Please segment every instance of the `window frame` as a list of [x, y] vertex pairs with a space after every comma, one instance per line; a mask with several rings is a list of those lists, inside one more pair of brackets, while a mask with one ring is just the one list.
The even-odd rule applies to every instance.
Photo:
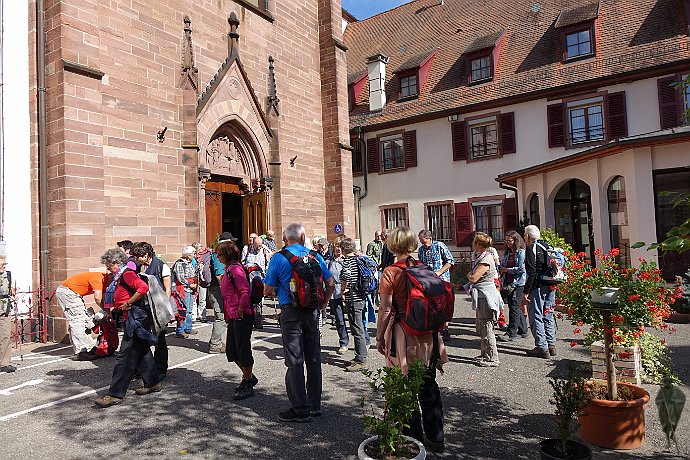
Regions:
[[[614, 235], [619, 241], [619, 254], [615, 259], [619, 265], [626, 266], [631, 264], [630, 249], [630, 241], [629, 232], [626, 238], [625, 233], [629, 231], [629, 222], [627, 206], [627, 189], [624, 176], [620, 175], [615, 175], [609, 182], [606, 190], [607, 202], [607, 212], [609, 220], [609, 225], [610, 247], [614, 248]], [[612, 197], [613, 187], [619, 180], [622, 186], [613, 200]], [[614, 206], [616, 209], [615, 214], [625, 216], [625, 223], [619, 221], [614, 224]], [[613, 232], [617, 232], [616, 236]]]
[[[580, 60], [591, 58], [596, 56], [596, 43], [595, 20], [591, 20], [583, 23], [571, 25], [562, 29], [561, 42], [563, 49], [562, 53], [563, 55], [563, 63], [568, 63]], [[589, 31], [590, 47], [590, 53], [586, 54], [579, 54], [575, 56], [568, 56], [568, 48], [567, 39], [569, 35], [578, 34], [585, 31]]]
[[470, 204], [472, 224], [473, 233], [480, 231], [477, 227], [475, 207], [490, 207], [499, 206], [501, 211], [499, 228], [500, 234], [500, 238], [494, 238], [491, 223], [491, 215], [488, 216], [489, 234], [493, 240], [493, 246], [502, 249], [504, 245], [505, 227], [505, 207], [506, 195], [494, 195], [492, 196], [474, 197], [467, 200]]
[[[467, 55], [467, 81], [468, 85], [474, 85], [492, 81], [494, 77], [494, 63], [493, 61], [494, 47], [484, 49]], [[474, 80], [473, 77], [472, 63], [485, 58], [488, 59], [489, 76], [478, 80]]]
[[[569, 98], [562, 99], [563, 110], [565, 111], [564, 117], [564, 121], [566, 128], [566, 136], [565, 149], [571, 149], [580, 148], [605, 144], [608, 140], [608, 134], [609, 128], [607, 125], [608, 110], [607, 105], [607, 91], [585, 94]], [[597, 105], [601, 105], [602, 128], [602, 139], [589, 139], [585, 141], [574, 143], [573, 140], [570, 110], [575, 109], [592, 107]], [[585, 116], [585, 126], [587, 130], [587, 134], [589, 137], [589, 117]]]
[[[466, 133], [465, 132], [466, 140], [467, 157], [466, 161], [467, 163], [479, 161], [484, 161], [499, 158], [503, 156], [500, 144], [500, 133], [499, 120], [501, 113], [499, 112], [493, 112], [465, 118], [464, 120]], [[496, 147], [496, 154], [489, 154], [477, 157], [474, 156], [473, 135], [472, 128], [479, 126], [488, 126], [492, 124], [495, 125]], [[485, 150], [487, 150], [486, 143], [486, 132], [484, 132]]]
[[409, 217], [409, 208], [408, 203], [396, 203], [398, 204], [382, 205], [379, 206], [381, 226], [382, 229], [390, 229], [394, 227], [388, 227], [387, 224], [385, 212], [395, 209], [403, 209], [405, 218], [405, 226], [409, 227], [410, 222]]
[[[379, 174], [394, 173], [394, 172], [405, 171], [407, 168], [405, 162], [404, 130], [397, 130], [399, 131], [394, 131], [377, 135], [379, 163]], [[402, 166], [388, 169], [385, 168], [384, 148], [383, 143], [387, 141], [394, 140], [392, 139], [400, 140], [401, 147], [400, 151], [401, 151]]]
[[[530, 224], [540, 227], [541, 221], [541, 216], [539, 202], [539, 196], [537, 192], [533, 192], [529, 197], [527, 203], [528, 215], [530, 220]], [[536, 199], [536, 208], [533, 206]], [[534, 218], [536, 214], [536, 220]]]
[[[455, 241], [455, 202], [452, 200], [446, 200], [442, 201], [426, 202], [423, 204], [424, 208], [424, 220], [425, 228], [432, 232], [434, 240], [441, 241], [445, 243], [451, 243]], [[441, 208], [447, 206], [449, 212], [447, 217], [449, 222], [448, 229], [447, 227], [448, 235], [443, 235], [435, 234], [434, 230], [429, 219], [428, 209], [432, 207], [437, 207]], [[443, 220], [443, 216], [441, 212], [440, 220]], [[441, 228], [441, 234], [443, 231]]]
[[275, 21], [275, 17], [271, 13], [268, 8], [268, 0], [257, 0], [258, 5], [253, 4], [251, 0], [232, 0], [235, 2], [267, 20], [272, 23]]
[[[364, 170], [364, 160], [363, 151], [362, 147], [365, 142], [357, 137], [353, 137], [350, 142], [353, 148], [352, 153], [352, 172], [353, 176], [363, 176]], [[360, 168], [356, 169], [357, 162], [357, 158], [359, 158], [359, 162]]]
[[[414, 99], [419, 97], [420, 91], [420, 87], [419, 83], [420, 81], [419, 70], [418, 66], [417, 68], [405, 71], [400, 72], [396, 74], [397, 78], [398, 86], [398, 101], [404, 101]], [[404, 95], [402, 93], [402, 83], [403, 79], [408, 79], [412, 77], [414, 77], [416, 82], [416, 93], [412, 94]]]

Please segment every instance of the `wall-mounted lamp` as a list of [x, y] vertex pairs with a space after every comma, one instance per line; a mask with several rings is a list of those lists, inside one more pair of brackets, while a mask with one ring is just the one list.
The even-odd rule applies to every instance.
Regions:
[[459, 121], [460, 116], [456, 114], [448, 116], [449, 123], [450, 122], [454, 122]]
[[157, 139], [159, 143], [161, 143], [165, 141], [165, 134], [168, 128], [167, 127], [167, 126], [162, 129], [163, 130], [158, 131], [157, 135]]

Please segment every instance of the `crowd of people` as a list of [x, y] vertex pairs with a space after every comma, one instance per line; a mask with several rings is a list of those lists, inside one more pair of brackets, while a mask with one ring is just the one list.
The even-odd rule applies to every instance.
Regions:
[[[271, 229], [263, 235], [252, 233], [243, 248], [229, 231], [221, 234], [211, 249], [197, 242], [182, 248], [178, 259], [171, 266], [146, 242], [122, 241], [100, 257], [106, 272], [84, 272], [67, 278], [54, 293], [67, 321], [75, 360], [90, 360], [113, 354], [119, 347], [108, 393], [94, 401], [97, 406], [106, 407], [122, 403], [132, 378], [142, 378], [143, 386], [135, 391], [139, 396], [161, 391], [161, 381], [166, 378], [168, 367], [167, 329], [151, 327], [153, 278], [175, 317], [175, 337], [185, 340], [196, 334], [194, 321], [213, 322], [207, 353], [222, 353], [239, 368], [241, 379], [233, 394], [236, 401], [251, 397], [259, 381], [255, 373], [251, 339], [254, 328], [263, 328], [263, 296], [275, 298], [286, 366], [286, 392], [290, 407], [277, 415], [285, 422], [306, 422], [320, 415], [322, 386], [321, 355], [322, 328], [328, 310], [338, 335], [337, 355], [347, 355], [353, 343], [353, 357], [344, 370], [352, 372], [367, 370], [370, 345], [385, 357], [387, 366], [399, 366], [405, 373], [411, 361], [420, 359], [427, 365], [427, 377], [419, 395], [420, 411], [411, 415], [408, 433], [435, 451], [443, 451], [443, 410], [435, 373], [448, 359], [444, 343], [449, 337], [450, 318], [433, 332], [413, 335], [401, 322], [401, 314], [411, 295], [404, 267], [422, 263], [436, 273], [431, 276], [449, 283], [454, 258], [447, 246], [425, 229], [416, 234], [406, 227], [377, 231], [363, 252], [354, 239], [341, 234], [331, 242], [319, 235], [309, 239], [302, 224], [292, 223], [284, 229], [280, 245]], [[532, 225], [525, 227], [524, 238], [514, 231], [505, 232], [505, 255], [500, 258], [489, 235], [477, 231], [472, 244], [474, 255], [465, 290], [471, 296], [480, 348], [477, 366], [498, 367], [500, 363], [496, 341], [511, 342], [532, 334], [536, 346], [526, 352], [529, 357], [547, 358], [556, 355], [554, 315], [555, 286], [543, 280], [549, 264], [548, 244], [540, 239], [540, 229]], [[9, 300], [11, 296], [11, 273], [4, 271], [5, 261], [0, 258], [0, 372], [14, 372], [9, 347]], [[123, 331], [122, 339], [104, 336], [103, 329], [93, 328], [97, 323], [115, 325]], [[508, 320], [503, 328], [499, 322], [506, 307]], [[95, 303], [87, 309], [85, 297], [92, 295]], [[369, 335], [370, 326], [375, 326], [374, 342]], [[497, 337], [495, 330], [505, 332]]]

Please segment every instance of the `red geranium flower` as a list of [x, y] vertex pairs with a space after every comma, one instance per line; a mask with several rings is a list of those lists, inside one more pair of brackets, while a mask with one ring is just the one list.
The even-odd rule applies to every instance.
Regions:
[[639, 295], [635, 294], [631, 295], [630, 295], [628, 299], [632, 302], [637, 301], [639, 299]]
[[626, 352], [620, 352], [618, 355], [620, 359], [629, 359], [631, 355], [630, 353]]
[[574, 347], [577, 346], [577, 342], [575, 340], [571, 340], [573, 341], [570, 341], [570, 347]]

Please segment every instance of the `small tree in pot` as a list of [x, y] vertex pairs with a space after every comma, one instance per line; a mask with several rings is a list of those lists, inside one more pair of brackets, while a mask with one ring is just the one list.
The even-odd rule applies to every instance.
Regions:
[[[426, 374], [426, 367], [420, 359], [409, 364], [409, 370], [406, 376], [399, 367], [385, 367], [375, 370], [363, 372], [371, 379], [369, 383], [374, 393], [379, 394], [383, 397], [382, 407], [371, 405], [371, 415], [364, 415], [365, 433], [375, 435], [366, 440], [360, 445], [359, 452], [360, 459], [392, 459], [405, 458], [424, 459], [426, 454], [423, 445], [415, 440], [404, 436], [403, 431], [409, 427], [408, 422], [412, 413], [419, 410], [418, 394], [424, 382]], [[362, 397], [362, 407], [366, 405], [366, 397]]]
[[586, 460], [592, 458], [591, 448], [581, 443], [570, 439], [579, 427], [577, 419], [590, 399], [589, 390], [583, 378], [574, 376], [571, 369], [567, 378], [563, 380], [552, 378], [550, 384], [553, 389], [553, 394], [549, 402], [555, 406], [555, 413], [557, 420], [558, 438], [547, 439], [540, 442], [541, 456], [542, 460], [560, 459], [575, 460]]

